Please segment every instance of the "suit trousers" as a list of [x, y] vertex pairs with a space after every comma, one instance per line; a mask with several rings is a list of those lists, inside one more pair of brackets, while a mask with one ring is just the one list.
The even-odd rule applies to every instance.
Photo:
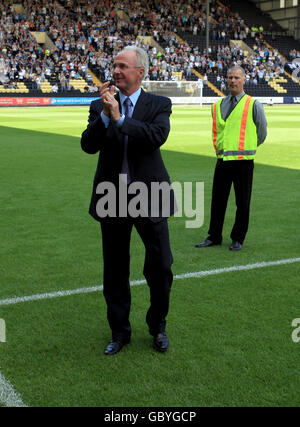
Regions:
[[113, 340], [129, 341], [131, 336], [131, 327], [129, 318], [130, 312], [131, 298], [129, 277], [130, 273], [130, 242], [133, 226], [135, 227], [145, 246], [145, 256], [143, 273], [150, 289], [150, 306], [147, 312], [146, 319], [150, 334], [154, 335], [165, 330], [166, 324], [166, 319], [169, 309], [170, 292], [173, 279], [171, 268], [173, 261], [170, 245], [167, 218], [155, 223], [148, 218], [127, 218], [112, 218], [101, 221], [103, 259], [104, 263], [103, 282], [103, 291], [107, 306], [107, 317], [112, 333]]
[[254, 160], [235, 160], [223, 161], [223, 159], [218, 159], [216, 165], [214, 174], [212, 194], [211, 211], [210, 225], [208, 233], [208, 238], [217, 244], [222, 242], [222, 232], [227, 204], [232, 184], [233, 183], [235, 193], [236, 209], [235, 221], [230, 235], [231, 239], [243, 243], [247, 232], [249, 223], [250, 205], [253, 178]]

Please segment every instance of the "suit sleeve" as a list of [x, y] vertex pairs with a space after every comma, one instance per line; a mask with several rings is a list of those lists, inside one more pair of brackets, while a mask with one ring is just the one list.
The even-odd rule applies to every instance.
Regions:
[[131, 118], [125, 118], [124, 122], [121, 128], [121, 132], [131, 137], [133, 142], [139, 145], [142, 144], [145, 149], [155, 150], [165, 143], [168, 137], [170, 130], [170, 116], [172, 112], [171, 109], [171, 100], [168, 98], [161, 97], [157, 103], [153, 106], [154, 112], [149, 119], [142, 121]]
[[90, 106], [88, 121], [88, 125], [86, 129], [82, 134], [81, 140], [81, 144], [82, 150], [89, 154], [94, 154], [100, 150], [104, 142], [106, 134], [106, 129], [102, 120], [101, 115], [101, 111], [97, 107], [96, 103], [92, 102]]

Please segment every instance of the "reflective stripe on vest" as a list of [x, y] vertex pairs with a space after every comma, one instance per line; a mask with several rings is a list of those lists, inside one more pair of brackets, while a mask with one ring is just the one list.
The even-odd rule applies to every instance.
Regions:
[[[239, 151], [243, 152], [245, 143], [245, 136], [246, 126], [249, 109], [250, 102], [251, 100], [251, 96], [248, 96], [246, 100], [243, 112], [240, 131], [239, 147]], [[242, 160], [243, 158], [243, 154], [239, 155], [238, 160]]]
[[215, 149], [218, 155], [216, 144], [217, 136], [217, 132], [216, 117], [216, 113], [217, 103], [214, 104], [213, 113], [213, 144]]
[[218, 153], [216, 154], [223, 154], [223, 156], [232, 156], [236, 155], [239, 156], [238, 160], [242, 160], [243, 156], [250, 155], [254, 155], [256, 154], [256, 150], [239, 150], [233, 151], [235, 150], [228, 151], [220, 150], [216, 152]]

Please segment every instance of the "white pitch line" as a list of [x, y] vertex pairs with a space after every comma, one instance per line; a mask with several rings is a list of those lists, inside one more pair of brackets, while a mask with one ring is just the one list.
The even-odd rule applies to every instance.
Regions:
[[11, 384], [8, 380], [7, 381], [1, 372], [0, 370], [0, 403], [7, 407], [27, 407], [22, 400], [21, 396], [16, 392]]
[[[174, 276], [174, 280], [205, 277], [211, 275], [215, 275], [229, 272], [242, 271], [280, 265], [289, 264], [300, 262], [300, 258], [290, 258], [281, 260], [242, 265], [202, 271], [182, 274]], [[0, 306], [5, 306], [22, 302], [39, 300], [72, 295], [77, 294], [89, 293], [103, 290], [103, 286], [96, 286], [92, 287], [87, 287], [71, 290], [40, 294], [28, 296], [11, 298], [0, 300]], [[0, 370], [0, 403], [8, 407], [26, 407], [21, 397], [14, 389], [10, 382], [6, 380]], [[131, 281], [131, 286], [146, 284], [145, 280]]]
[[[225, 273], [239, 271], [243, 271], [255, 269], [294, 263], [300, 262], [300, 258], [290, 258], [288, 259], [283, 259], [275, 261], [269, 261], [250, 264], [234, 266], [196, 272], [192, 272], [183, 274], [175, 275], [173, 280], [179, 280], [193, 278], [198, 278]], [[72, 290], [65, 290], [54, 292], [18, 297], [9, 298], [0, 300], [0, 306], [6, 306], [31, 301], [48, 299], [79, 294], [89, 293], [103, 290], [103, 286], [85, 287]], [[130, 282], [131, 286], [141, 285], [147, 282], [144, 280], [138, 280]]]

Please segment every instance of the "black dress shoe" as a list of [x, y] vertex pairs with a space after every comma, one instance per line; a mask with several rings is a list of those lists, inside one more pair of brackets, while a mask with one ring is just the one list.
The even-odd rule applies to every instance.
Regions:
[[242, 248], [242, 244], [240, 242], [236, 241], [232, 241], [232, 243], [229, 248], [229, 250], [235, 250], [233, 251], [241, 250]]
[[156, 335], [153, 340], [153, 345], [154, 349], [160, 352], [164, 352], [168, 350], [169, 346], [169, 341], [167, 336], [165, 332], [164, 332]]
[[209, 247], [215, 245], [219, 245], [222, 243], [216, 243], [210, 240], [211, 239], [206, 239], [205, 241], [195, 244], [195, 247], [199, 248], [200, 247]]
[[104, 354], [107, 355], [113, 355], [119, 352], [128, 342], [120, 341], [111, 341], [107, 346], [105, 349]]

